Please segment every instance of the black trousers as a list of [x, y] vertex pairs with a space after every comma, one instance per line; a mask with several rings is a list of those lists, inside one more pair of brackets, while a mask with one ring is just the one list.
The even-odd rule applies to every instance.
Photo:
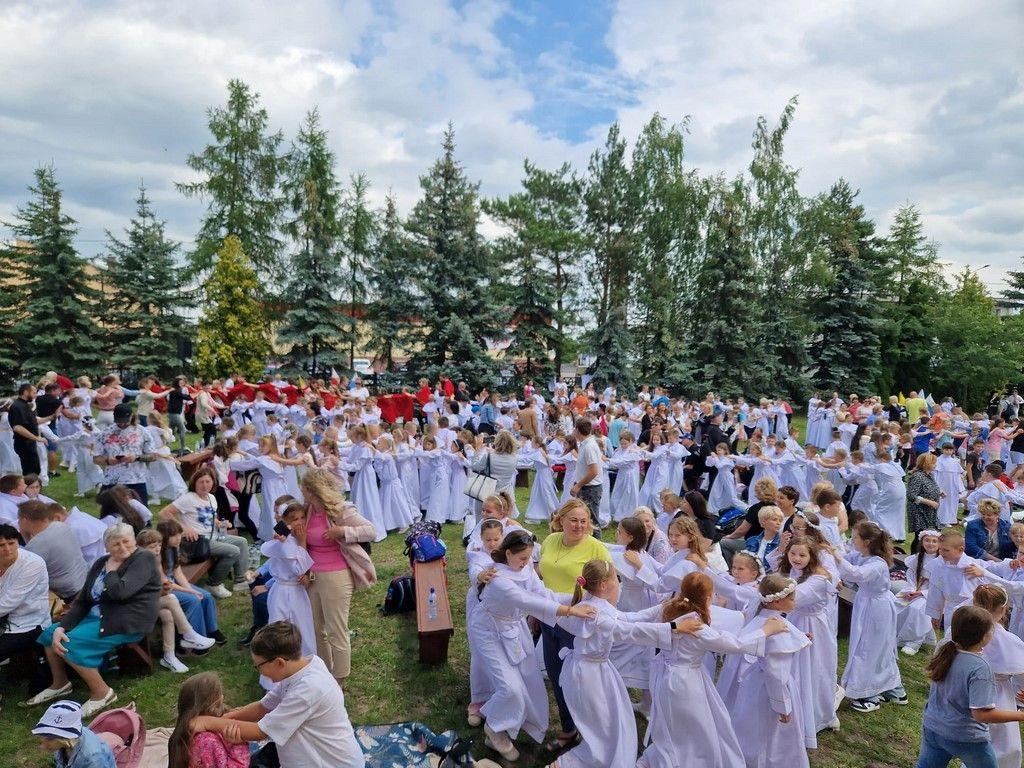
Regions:
[[33, 474], [39, 474], [41, 469], [36, 441], [29, 441], [15, 434], [14, 439], [14, 449], [20, 461], [22, 471], [22, 475]]

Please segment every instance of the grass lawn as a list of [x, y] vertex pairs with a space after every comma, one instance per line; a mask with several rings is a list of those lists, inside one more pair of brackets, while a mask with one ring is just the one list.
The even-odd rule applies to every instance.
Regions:
[[[479, 757], [488, 756], [481, 729], [469, 729], [464, 719], [468, 696], [468, 652], [464, 630], [464, 600], [467, 588], [467, 573], [460, 543], [461, 525], [446, 527], [444, 536], [450, 548], [449, 576], [451, 603], [456, 632], [451, 641], [448, 665], [428, 669], [419, 667], [414, 616], [380, 617], [377, 611], [390, 579], [408, 569], [400, 537], [393, 536], [372, 548], [379, 584], [356, 594], [352, 607], [353, 671], [345, 690], [348, 711], [354, 724], [368, 724], [420, 720], [436, 731], [455, 729], [479, 742], [473, 753]], [[927, 654], [899, 659], [910, 701], [909, 707], [887, 705], [872, 714], [854, 713], [846, 704], [839, 710], [842, 732], [819, 734], [819, 749], [811, 754], [811, 764], [819, 768], [864, 768], [868, 766], [911, 766], [916, 760], [922, 709], [928, 689], [923, 670]], [[232, 641], [204, 656], [183, 659], [193, 672], [216, 671], [224, 680], [228, 701], [236, 705], [259, 697], [257, 678], [247, 651], [235, 643], [248, 630], [251, 614], [248, 596], [244, 593], [218, 603], [222, 628]], [[0, 725], [0, 766], [41, 766], [53, 764], [38, 748], [30, 730], [43, 708], [20, 709], [15, 702], [27, 698], [27, 690], [4, 683]], [[119, 706], [135, 701], [148, 727], [173, 725], [178, 687], [184, 677], [160, 669], [147, 677], [109, 676], [108, 681], [119, 694]], [[46, 493], [66, 505], [77, 503], [82, 510], [97, 512], [91, 499], [74, 499], [74, 476], [64, 473], [47, 487]], [[519, 765], [542, 765], [541, 755], [531, 755], [526, 749]], [[78, 682], [72, 697], [81, 702], [86, 698], [86, 689]], [[526, 508], [527, 491], [518, 490], [520, 508]], [[845, 639], [840, 646], [840, 670], [845, 661]], [[547, 533], [546, 525], [533, 527], [539, 537]], [[552, 701], [553, 721], [557, 719]]]

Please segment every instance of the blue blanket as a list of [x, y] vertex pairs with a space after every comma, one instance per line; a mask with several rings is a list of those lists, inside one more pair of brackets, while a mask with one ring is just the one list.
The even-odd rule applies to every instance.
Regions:
[[[429, 765], [428, 755], [433, 754], [445, 756], [454, 748], [459, 736], [454, 730], [436, 734], [424, 725], [414, 722], [355, 727], [355, 736], [366, 757], [366, 768], [413, 768]], [[447, 765], [473, 765], [469, 757], [464, 760], [457, 759]]]

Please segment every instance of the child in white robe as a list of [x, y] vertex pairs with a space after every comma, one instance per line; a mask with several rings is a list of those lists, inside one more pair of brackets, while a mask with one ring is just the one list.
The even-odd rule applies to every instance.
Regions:
[[410, 506], [410, 519], [418, 520], [421, 515], [422, 506], [420, 502], [419, 467], [414, 451], [416, 446], [415, 438], [409, 436], [403, 428], [396, 426], [392, 431], [398, 471], [406, 490], [406, 496]]
[[188, 492], [188, 488], [178, 468], [178, 462], [172, 455], [169, 445], [173, 440], [173, 433], [165, 426], [162, 415], [155, 411], [149, 417], [149, 425], [145, 428], [150, 434], [154, 443], [158, 447], [154, 453], [160, 457], [150, 462], [147, 466], [148, 471], [147, 486], [151, 502], [159, 502], [161, 498], [173, 500]]
[[877, 463], [865, 466], [873, 474], [878, 488], [872, 508], [867, 511], [869, 518], [878, 524], [896, 541], [902, 541], [907, 537], [906, 521], [907, 517], [906, 504], [906, 485], [904, 481], [905, 471], [900, 464], [892, 460], [889, 452], [880, 451], [876, 453]]
[[427, 506], [425, 520], [442, 524], [448, 521], [449, 511], [452, 462], [449, 456], [450, 452], [438, 447], [437, 442], [433, 436], [428, 435], [423, 438], [422, 448], [415, 451], [416, 457], [422, 461], [421, 477], [426, 473], [429, 485]]
[[[298, 628], [302, 639], [302, 655], [307, 657], [316, 655], [316, 634], [314, 626], [311, 604], [303, 578], [313, 566], [313, 562], [304, 545], [306, 534], [306, 512], [302, 502], [292, 502], [284, 509], [281, 519], [292, 532], [286, 537], [275, 532], [273, 539], [263, 543], [259, 551], [268, 558], [267, 566], [274, 581], [269, 590], [267, 602], [269, 621], [289, 621]], [[261, 676], [261, 684], [268, 689], [272, 687], [267, 679]]]
[[889, 571], [892, 561], [892, 541], [884, 529], [871, 521], [863, 521], [854, 526], [851, 538], [852, 553], [836, 552], [836, 561], [842, 581], [858, 585], [852, 611], [848, 658], [841, 682], [847, 697], [852, 700], [852, 708], [861, 712], [876, 711], [884, 701], [901, 705], [908, 701], [897, 663], [896, 626], [896, 605], [891, 591]]
[[916, 654], [922, 645], [936, 646], [936, 635], [929, 616], [926, 611], [930, 565], [938, 556], [939, 540], [940, 532], [933, 530], [924, 530], [918, 533], [919, 551], [906, 559], [906, 580], [896, 594], [897, 614], [897, 643], [904, 654], [912, 656]]
[[394, 452], [394, 445], [390, 436], [384, 435], [377, 441], [377, 450], [374, 455], [373, 466], [380, 483], [379, 496], [383, 525], [389, 531], [406, 529], [413, 521], [411, 513], [411, 504], [407, 496], [406, 489], [400, 478]]
[[[264, 435], [258, 444], [259, 455], [243, 454], [233, 454], [228, 463], [229, 467], [236, 472], [257, 470], [260, 474], [262, 486], [260, 497], [259, 519], [257, 523], [258, 534], [260, 543], [270, 541], [274, 535], [275, 514], [274, 503], [280, 497], [289, 495], [285, 481], [284, 467], [306, 462], [303, 458], [285, 458], [279, 454], [276, 441], [271, 435]], [[239, 448], [242, 448], [242, 441], [239, 441]]]
[[960, 461], [954, 454], [954, 445], [950, 442], [943, 446], [941, 456], [937, 459], [935, 468], [933, 473], [941, 492], [939, 506], [937, 513], [939, 523], [943, 526], [954, 525], [957, 521], [959, 500], [967, 490], [964, 481], [965, 471]]
[[674, 554], [663, 564], [659, 564], [655, 569], [658, 575], [656, 591], [661, 594], [674, 594], [678, 589], [682, 579], [686, 574], [708, 567], [703, 541], [697, 526], [692, 518], [682, 516], [670, 522], [667, 533], [669, 544]]
[[670, 623], [661, 620], [662, 609], [660, 605], [635, 613], [622, 613], [616, 607], [621, 591], [615, 567], [606, 560], [592, 560], [584, 565], [571, 602], [574, 607], [591, 606], [597, 611], [594, 618], [562, 618], [557, 622], [575, 637], [574, 647], [562, 651], [564, 662], [559, 680], [567, 705], [581, 737], [581, 742], [553, 763], [558, 768], [615, 768], [635, 764], [638, 744], [634, 713], [625, 684], [609, 656], [614, 644], [631, 643], [668, 650], [671, 646], [673, 633], [691, 631], [701, 626], [701, 621]]
[[61, 446], [70, 446], [72, 450], [73, 461], [72, 465], [76, 478], [76, 497], [84, 497], [87, 492], [96, 490], [103, 483], [103, 470], [93, 462], [92, 446], [95, 442], [97, 435], [90, 424], [80, 431], [72, 433], [59, 439]]
[[97, 559], [107, 553], [103, 540], [103, 535], [108, 526], [96, 517], [81, 511], [75, 506], [70, 511], [66, 511], [53, 517], [53, 519], [65, 522], [74, 532], [81, 548], [82, 554], [87, 566], [91, 566]]
[[983, 564], [979, 561], [964, 554], [964, 539], [961, 533], [949, 531], [939, 535], [939, 557], [930, 562], [927, 573], [929, 581], [929, 587], [926, 598], [926, 612], [932, 621], [933, 628], [937, 631], [942, 626], [948, 634], [951, 626], [952, 615], [956, 608], [970, 602], [974, 589], [982, 583], [978, 580], [966, 575], [967, 567]]
[[[1024, 523], [1014, 523], [1010, 528], [1009, 534], [1011, 539], [1018, 549], [1014, 558], [1005, 559], [1000, 563], [987, 563], [985, 566], [988, 571], [1008, 581], [1024, 583]], [[1024, 591], [1019, 592], [1009, 588], [1012, 609], [1007, 629], [1024, 641]]]
[[526, 522], [534, 523], [545, 522], [549, 520], [552, 513], [559, 505], [556, 487], [547, 449], [541, 436], [535, 434], [531, 440], [531, 446], [525, 449], [527, 457], [531, 464], [534, 474], [528, 505], [525, 514]]
[[[991, 613], [993, 625], [992, 637], [979, 654], [985, 659], [992, 671], [996, 686], [996, 696], [995, 705], [997, 709], [1013, 711], [1019, 705], [1016, 697], [1024, 671], [1024, 641], [1004, 628], [1003, 621], [1006, 615], [1009, 601], [1006, 589], [998, 584], [986, 584], [976, 588], [973, 595], [973, 604]], [[988, 725], [992, 746], [995, 752], [998, 768], [1019, 768], [1022, 764], [1022, 746], [1020, 725], [1016, 722], [994, 723]], [[1024, 583], [1020, 588], [1024, 592]]]
[[512, 531], [492, 554], [496, 564], [494, 575], [480, 593], [481, 632], [476, 646], [494, 692], [479, 710], [485, 722], [485, 743], [509, 761], [516, 761], [520, 755], [513, 742], [522, 729], [537, 743], [542, 741], [548, 727], [548, 697], [537, 660], [533, 639], [526, 621], [527, 613], [552, 627], [559, 616], [572, 615], [582, 619], [597, 615], [597, 608], [588, 605], [568, 606], [569, 596], [552, 592], [544, 586], [532, 565], [535, 538], [527, 531]]
[[708, 467], [712, 467], [718, 470], [708, 496], [708, 511], [713, 515], [719, 515], [722, 511], [735, 507], [745, 509], [746, 505], [738, 498], [733, 470], [736, 465], [735, 457], [729, 455], [729, 446], [725, 443], [719, 443], [715, 449], [715, 454], [708, 457], [706, 461]]
[[343, 465], [347, 471], [354, 473], [352, 484], [351, 499], [358, 509], [360, 514], [374, 525], [376, 532], [375, 542], [382, 541], [388, 535], [380, 499], [376, 473], [373, 466], [375, 451], [368, 441], [366, 427], [358, 425], [349, 430], [349, 435], [353, 443], [352, 449]]
[[740, 637], [716, 628], [711, 603], [713, 585], [705, 574], [690, 574], [682, 582], [679, 596], [663, 606], [662, 619], [678, 621], [697, 617], [703, 624], [694, 634], [674, 634], [671, 649], [658, 654], [653, 665], [651, 680], [653, 705], [645, 738], [646, 748], [637, 763], [638, 768], [675, 768], [679, 766], [700, 766], [708, 768], [731, 768], [744, 765], [743, 754], [727, 710], [701, 660], [711, 654], [721, 654], [762, 656], [766, 650], [766, 637], [788, 631], [788, 625], [780, 618], [771, 618], [755, 630]]
[[763, 628], [773, 616], [785, 623], [787, 631], [767, 638], [764, 657], [745, 656], [737, 695], [730, 708], [730, 720], [743, 726], [736, 732], [746, 768], [807, 768], [809, 764], [805, 743], [804, 709], [800, 699], [808, 692], [798, 688], [795, 673], [795, 656], [811, 642], [806, 635], [785, 619], [784, 615], [795, 608], [796, 582], [779, 574], [769, 574], [760, 583], [760, 605], [755, 616], [742, 628], [741, 637]]
[[[451, 474], [449, 492], [449, 499], [450, 509], [447, 521], [456, 522], [463, 521], [471, 510], [469, 505], [474, 501], [464, 493], [468, 482], [468, 473], [472, 464], [473, 449], [472, 442], [460, 440], [452, 442], [449, 451], [449, 460], [451, 464]], [[472, 437], [470, 433], [465, 433], [465, 437]]]
[[669, 487], [670, 465], [674, 460], [668, 445], [664, 443], [660, 430], [651, 429], [651, 444], [644, 457], [649, 461], [640, 491], [641, 504], [650, 507], [656, 514], [661, 512], [660, 499], [660, 492]]
[[619, 438], [620, 446], [608, 461], [608, 468], [617, 472], [615, 484], [610, 499], [612, 519], [617, 522], [629, 517], [640, 504], [640, 463], [644, 458], [645, 453], [636, 447], [632, 432], [622, 431]]
[[500, 544], [505, 534], [504, 526], [500, 520], [491, 518], [483, 520], [480, 527], [480, 545], [466, 548], [469, 587], [466, 598], [466, 627], [470, 661], [470, 703], [467, 709], [467, 723], [475, 728], [481, 724], [480, 708], [489, 698], [493, 690], [477, 647], [483, 629], [480, 620], [484, 614], [479, 609], [481, 587], [488, 582], [495, 572], [495, 563], [491, 554]]

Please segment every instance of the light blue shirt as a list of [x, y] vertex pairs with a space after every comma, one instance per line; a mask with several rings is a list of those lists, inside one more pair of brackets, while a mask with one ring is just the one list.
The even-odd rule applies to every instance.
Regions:
[[988, 725], [977, 721], [971, 715], [971, 709], [993, 709], [996, 704], [996, 690], [992, 672], [987, 662], [979, 654], [962, 651], [958, 651], [949, 672], [943, 681], [931, 683], [923, 718], [923, 727], [949, 740], [964, 742], [984, 742], [990, 739]]

